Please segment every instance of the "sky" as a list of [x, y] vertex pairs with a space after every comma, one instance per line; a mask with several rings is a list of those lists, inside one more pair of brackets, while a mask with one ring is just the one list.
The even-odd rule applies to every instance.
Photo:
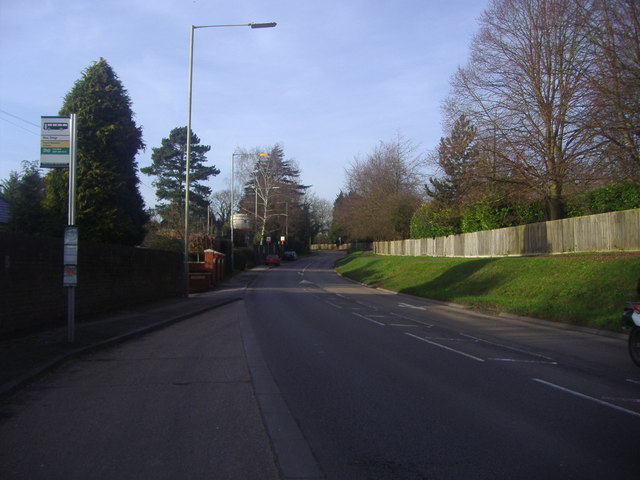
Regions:
[[[0, 181], [8, 178], [11, 171], [21, 171], [21, 161], [39, 160], [40, 116], [57, 116], [65, 97], [84, 70], [102, 57], [112, 66], [130, 97], [136, 123], [142, 127], [146, 149], [137, 156], [138, 167], [150, 166], [152, 151], [174, 128], [187, 125], [189, 47], [190, 25], [220, 25], [277, 22], [276, 28], [254, 29], [245, 26], [196, 29], [194, 39], [192, 129], [204, 145], [211, 145], [207, 165], [214, 165], [222, 172], [207, 183], [214, 192], [229, 188], [232, 153], [238, 149], [264, 149], [280, 143], [287, 159], [295, 160], [301, 171], [301, 180], [318, 197], [332, 202], [345, 184], [345, 171], [356, 158], [365, 158], [381, 142], [389, 142], [400, 137], [415, 144], [417, 154], [431, 152], [443, 136], [441, 106], [449, 91], [449, 80], [459, 66], [466, 65], [471, 39], [478, 29], [478, 18], [490, 0], [101, 0], [0, 0]], [[140, 174], [140, 190], [148, 207], [156, 205], [153, 178]]]

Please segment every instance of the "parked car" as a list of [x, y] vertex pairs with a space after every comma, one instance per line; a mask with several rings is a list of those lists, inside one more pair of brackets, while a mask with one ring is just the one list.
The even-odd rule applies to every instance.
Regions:
[[279, 266], [280, 264], [280, 258], [278, 255], [274, 254], [270, 254], [265, 257], [264, 263], [265, 265], [274, 266]]
[[295, 260], [297, 259], [297, 255], [295, 251], [286, 251], [284, 252], [283, 253], [283, 260]]

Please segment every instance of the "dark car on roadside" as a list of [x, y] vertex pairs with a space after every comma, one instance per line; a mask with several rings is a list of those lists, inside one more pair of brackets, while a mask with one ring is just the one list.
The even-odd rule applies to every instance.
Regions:
[[297, 255], [295, 251], [287, 251], [283, 252], [283, 260], [287, 260], [292, 261], [297, 259]]
[[280, 264], [280, 258], [278, 255], [274, 254], [270, 254], [265, 257], [264, 264], [270, 266], [279, 266]]

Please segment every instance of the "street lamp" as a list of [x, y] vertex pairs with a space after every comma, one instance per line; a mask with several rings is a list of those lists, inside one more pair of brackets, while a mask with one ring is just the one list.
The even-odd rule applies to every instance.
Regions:
[[204, 28], [235, 27], [247, 26], [252, 29], [267, 28], [272, 28], [276, 26], [276, 22], [267, 22], [265, 23], [231, 24], [191, 26], [190, 35], [189, 67], [188, 84], [188, 109], [186, 151], [185, 182], [185, 214], [184, 237], [184, 270], [186, 286], [186, 291], [185, 296], [188, 296], [189, 288], [189, 193], [190, 171], [191, 139], [191, 123], [192, 101], [193, 54], [194, 38], [195, 29]]

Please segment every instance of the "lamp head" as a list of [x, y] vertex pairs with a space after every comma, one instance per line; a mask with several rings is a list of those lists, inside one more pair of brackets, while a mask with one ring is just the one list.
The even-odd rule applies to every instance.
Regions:
[[252, 29], [261, 28], [272, 28], [276, 26], [278, 24], [275, 22], [268, 22], [266, 23], [250, 23], [249, 25]]

